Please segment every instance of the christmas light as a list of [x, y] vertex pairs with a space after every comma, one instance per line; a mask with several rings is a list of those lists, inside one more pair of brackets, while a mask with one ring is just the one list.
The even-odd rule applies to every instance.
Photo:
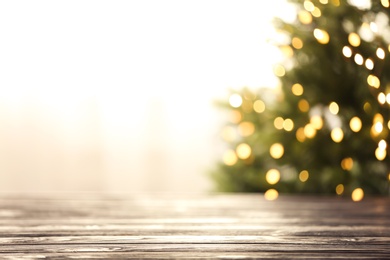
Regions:
[[245, 143], [242, 143], [238, 145], [236, 149], [236, 153], [238, 157], [238, 158], [243, 159], [248, 159], [250, 156], [252, 151], [250, 146], [249, 145]]
[[275, 128], [279, 130], [283, 129], [283, 127], [284, 119], [281, 117], [277, 117], [276, 119], [275, 117], [274, 124]]
[[238, 94], [232, 94], [229, 99], [229, 102], [232, 107], [237, 108], [241, 106], [243, 101], [241, 96]]
[[301, 112], [308, 112], [310, 107], [308, 102], [304, 99], [301, 99], [298, 103], [298, 107]]
[[299, 21], [303, 24], [310, 24], [312, 21], [312, 15], [307, 11], [301, 10], [300, 12], [299, 10], [298, 17]]
[[378, 148], [379, 148], [383, 150], [385, 150], [387, 147], [387, 142], [386, 141], [382, 139], [378, 144]]
[[348, 58], [350, 58], [352, 55], [352, 49], [348, 46], [344, 46], [342, 50], [343, 55]]
[[253, 108], [255, 112], [259, 113], [263, 113], [265, 110], [265, 103], [261, 100], [256, 100], [253, 104]]
[[268, 189], [264, 194], [265, 199], [268, 200], [273, 201], [271, 200], [276, 200], [278, 198], [279, 194], [277, 190], [273, 189]]
[[274, 66], [274, 71], [273, 69], [275, 76], [279, 77], [283, 77], [285, 74], [285, 68], [281, 65], [279, 64]]
[[389, 0], [381, 0], [381, 3], [384, 7], [388, 8], [389, 6]]
[[230, 121], [235, 124], [239, 123], [242, 119], [242, 115], [241, 112], [237, 111], [238, 110], [234, 110], [232, 111], [231, 112], [230, 117]]
[[372, 59], [368, 58], [365, 62], [365, 65], [367, 69], [372, 70], [374, 67], [374, 63]]
[[300, 142], [304, 142], [306, 138], [304, 131], [304, 128], [301, 127], [297, 129], [296, 134], [296, 139]]
[[311, 1], [305, 0], [303, 6], [308, 12], [310, 12], [314, 11], [315, 7], [313, 3]]
[[364, 59], [362, 55], [358, 53], [356, 55], [355, 53], [354, 59], [355, 63], [359, 65], [362, 65], [364, 63]]
[[273, 157], [274, 159], [278, 159], [282, 157], [284, 153], [284, 149], [283, 145], [279, 143], [276, 143], [271, 146], [269, 151], [272, 158]]
[[378, 102], [383, 105], [384, 104], [386, 103], [386, 95], [382, 92], [380, 92], [377, 97]]
[[361, 41], [361, 40], [358, 34], [356, 33], [350, 33], [348, 37], [348, 41], [352, 46], [357, 47], [360, 45]]
[[279, 183], [280, 177], [280, 172], [276, 169], [270, 169], [266, 174], [266, 181], [270, 184], [272, 185], [277, 183], [278, 181]]
[[294, 121], [293, 123], [292, 119], [288, 118], [286, 119], [285, 119], [283, 123], [283, 127], [285, 131], [292, 131], [294, 127]]
[[364, 192], [363, 189], [359, 188], [355, 188], [357, 189], [354, 189], [351, 195], [352, 200], [356, 202], [360, 201], [362, 200], [364, 196]]
[[293, 37], [292, 39], [292, 43], [291, 41], [292, 46], [296, 49], [301, 49], [303, 46], [303, 41], [300, 39], [296, 37]]
[[362, 123], [360, 119], [361, 118], [359, 118], [355, 116], [351, 119], [349, 124], [352, 131], [354, 132], [358, 132], [360, 131], [362, 127]]
[[385, 149], [381, 149], [379, 146], [375, 151], [375, 155], [377, 159], [377, 160], [382, 161], [386, 158], [387, 154], [387, 153]]
[[324, 4], [328, 4], [328, 0], [321, 0], [319, 1], [320, 3], [326, 5]]
[[385, 57], [385, 53], [384, 49], [380, 48], [379, 47], [376, 51], [376, 54], [379, 59], [384, 59]]
[[334, 128], [333, 130], [332, 128], [331, 134], [331, 138], [334, 142], [338, 143], [342, 141], [344, 137], [344, 134], [341, 128]]
[[308, 180], [309, 176], [309, 172], [306, 170], [304, 170], [300, 172], [299, 175], [299, 180], [302, 182], [306, 182]]
[[375, 88], [379, 88], [380, 86], [380, 82], [379, 78], [374, 75], [370, 74], [367, 78], [367, 82], [371, 87]]
[[335, 190], [337, 195], [342, 195], [344, 191], [344, 185], [343, 184], [339, 184], [337, 185]]
[[321, 129], [323, 125], [323, 121], [322, 117], [318, 115], [315, 115], [310, 118], [310, 124], [317, 130]]
[[253, 123], [251, 122], [241, 122], [238, 126], [238, 130], [241, 136], [245, 137], [249, 136], [253, 134], [255, 130], [255, 127]]
[[327, 44], [329, 42], [330, 38], [329, 34], [326, 31], [316, 28], [313, 33], [315, 38], [316, 38], [319, 43], [323, 44]]
[[331, 102], [329, 105], [329, 111], [333, 114], [335, 115], [338, 114], [339, 110], [339, 107], [337, 103], [335, 102]]
[[348, 158], [344, 158], [341, 162], [341, 165], [342, 169], [346, 170], [348, 171], [352, 169], [353, 165], [353, 159], [349, 157], [346, 157]]
[[306, 124], [308, 125], [305, 125], [304, 129], [303, 129], [305, 137], [310, 138], [314, 138], [314, 135], [315, 137], [317, 131], [316, 130], [311, 124]]
[[301, 96], [303, 94], [304, 90], [302, 85], [298, 83], [297, 83], [293, 85], [291, 89], [293, 94], [297, 96]]
[[238, 159], [235, 152], [232, 150], [228, 150], [224, 153], [223, 157], [223, 161], [226, 165], [231, 166], [235, 164], [236, 164], [236, 163]]

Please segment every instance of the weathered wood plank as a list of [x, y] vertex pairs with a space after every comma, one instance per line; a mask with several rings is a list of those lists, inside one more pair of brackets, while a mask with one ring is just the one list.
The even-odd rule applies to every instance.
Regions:
[[261, 194], [102, 194], [51, 194], [23, 196], [15, 194], [0, 194], [0, 258], [7, 259], [32, 258], [68, 259], [72, 258], [121, 259], [175, 259], [180, 258], [193, 259], [206, 258], [229, 259], [305, 258], [390, 259], [390, 198], [381, 198], [371, 197], [357, 203], [340, 197], [310, 196], [281, 196], [277, 201], [266, 201]]

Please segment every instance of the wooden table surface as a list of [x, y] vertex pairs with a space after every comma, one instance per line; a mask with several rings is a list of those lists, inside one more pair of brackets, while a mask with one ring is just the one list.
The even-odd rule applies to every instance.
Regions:
[[367, 197], [359, 202], [353, 202], [350, 198], [315, 196], [281, 195], [276, 201], [266, 201], [262, 194], [218, 194], [91, 194], [39, 194], [32, 195], [0, 194], [0, 259], [202, 259], [293, 259], [297, 258], [316, 259], [344, 258], [349, 259], [390, 259], [390, 197]]

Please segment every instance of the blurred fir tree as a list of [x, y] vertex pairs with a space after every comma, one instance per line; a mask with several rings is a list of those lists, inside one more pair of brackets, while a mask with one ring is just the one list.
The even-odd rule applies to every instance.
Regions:
[[388, 194], [390, 177], [389, 148], [390, 66], [390, 28], [389, 23], [390, 9], [388, 0], [374, 1], [367, 7], [356, 6], [349, 1], [337, 0], [290, 0], [297, 8], [297, 19], [293, 22], [287, 22], [279, 18], [275, 18], [274, 25], [287, 41], [274, 43], [286, 57], [284, 61], [275, 65], [274, 72], [280, 81], [280, 89], [262, 88], [254, 91], [244, 87], [240, 90], [232, 91], [228, 99], [217, 104], [228, 111], [230, 120], [222, 129], [222, 137], [228, 147], [221, 160], [211, 174], [219, 191], [246, 192], [314, 193], [362, 196], [366, 194]]

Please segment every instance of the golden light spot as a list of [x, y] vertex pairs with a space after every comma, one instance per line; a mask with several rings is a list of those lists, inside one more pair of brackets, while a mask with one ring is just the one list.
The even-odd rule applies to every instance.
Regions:
[[251, 147], [247, 144], [246, 143], [242, 143], [238, 145], [236, 149], [236, 153], [238, 157], [238, 158], [242, 159], [246, 159], [250, 157], [252, 151]]
[[274, 75], [278, 77], [282, 77], [284, 76], [286, 72], [285, 73], [285, 69], [282, 65], [278, 64], [279, 65], [275, 65], [273, 68]]
[[374, 75], [370, 74], [367, 78], [367, 82], [371, 87], [378, 88], [380, 87], [380, 82], [379, 78]]
[[293, 49], [289, 46], [284, 46], [280, 47], [280, 49], [281, 51], [285, 57], [292, 57], [294, 53]]
[[318, 115], [315, 115], [310, 118], [310, 124], [317, 130], [321, 129], [323, 125], [323, 121], [322, 117]]
[[322, 4], [328, 4], [328, 0], [320, 0], [319, 2]]
[[362, 200], [364, 196], [364, 192], [363, 189], [359, 188], [355, 188], [357, 189], [354, 189], [351, 195], [352, 200], [356, 202], [360, 201]]
[[303, 24], [310, 24], [312, 21], [312, 14], [311, 16], [310, 12], [304, 10], [300, 10], [302, 11], [299, 11], [298, 16], [298, 20]]
[[329, 34], [325, 31], [317, 28], [313, 30], [315, 31], [313, 32], [314, 36], [320, 44], [327, 44], [329, 42], [330, 38]]
[[351, 170], [353, 166], [353, 159], [350, 157], [346, 157], [348, 158], [344, 158], [341, 162], [341, 165], [342, 169], [346, 170], [347, 171]]
[[372, 109], [372, 108], [369, 102], [365, 102], [364, 106], [363, 107], [363, 108], [366, 113], [370, 113]]
[[370, 24], [370, 28], [373, 32], [377, 33], [378, 31], [378, 27], [376, 23], [375, 22], [371, 22]]
[[384, 104], [386, 103], [386, 95], [382, 92], [378, 94], [377, 99], [379, 103], [383, 105]]
[[303, 94], [304, 90], [302, 85], [298, 83], [297, 83], [293, 85], [291, 89], [293, 94], [297, 96], [301, 96]]
[[384, 7], [388, 8], [389, 6], [389, 0], [381, 0], [381, 3]]
[[365, 67], [370, 70], [372, 70], [374, 67], [374, 63], [372, 59], [368, 58], [365, 62]]
[[283, 125], [284, 130], [288, 131], [292, 131], [294, 127], [294, 123], [293, 123], [292, 119], [287, 118], [287, 119], [284, 120]]
[[316, 6], [312, 12], [311, 12], [314, 17], [320, 17], [322, 13], [321, 14], [321, 10], [317, 7]]
[[339, 107], [337, 103], [335, 102], [331, 102], [329, 105], [329, 111], [333, 114], [335, 115], [338, 114], [339, 110]]
[[292, 46], [296, 49], [301, 49], [303, 46], [303, 42], [300, 38], [294, 37], [292, 39]]
[[235, 129], [231, 126], [225, 126], [222, 130], [222, 131], [221, 135], [224, 140], [228, 142], [231, 142], [235, 140], [237, 136], [236, 133]]
[[255, 112], [260, 113], [264, 112], [265, 110], [265, 103], [261, 100], [256, 100], [253, 105], [253, 108]]
[[239, 94], [235, 93], [236, 94], [232, 94], [229, 98], [229, 103], [232, 107], [237, 108], [241, 106], [243, 101], [241, 96]]
[[251, 122], [241, 122], [238, 126], [238, 130], [241, 136], [245, 137], [249, 136], [253, 134], [255, 130], [255, 127], [253, 123]]
[[271, 145], [269, 152], [270, 152], [271, 157], [275, 158], [273, 159], [278, 159], [282, 157], [284, 153], [284, 149], [283, 145], [279, 143], [274, 143], [276, 144]]
[[364, 59], [362, 55], [358, 53], [356, 55], [355, 53], [354, 60], [357, 65], [362, 65], [364, 63]]
[[279, 130], [283, 129], [283, 127], [284, 119], [281, 117], [277, 117], [276, 119], [275, 117], [274, 124], [275, 128]]
[[387, 124], [388, 128], [389, 130], [390, 128], [390, 119]]
[[335, 189], [337, 194], [340, 195], [342, 195], [344, 191], [344, 185], [343, 184], [339, 184], [335, 187], [337, 188]]
[[304, 99], [301, 99], [298, 103], [298, 107], [300, 111], [304, 112], [308, 112], [310, 108], [308, 101]]
[[308, 180], [309, 176], [309, 172], [306, 170], [304, 170], [300, 172], [299, 175], [299, 180], [302, 182], [306, 182]]
[[376, 133], [381, 133], [383, 130], [383, 124], [380, 122], [376, 122], [373, 126], [374, 129]]
[[384, 120], [383, 117], [380, 113], [376, 113], [374, 116], [373, 121], [373, 123], [377, 123], [378, 122], [383, 123]]
[[331, 138], [334, 142], [338, 143], [342, 141], [344, 136], [344, 134], [341, 128], [334, 128], [331, 132]]
[[273, 189], [268, 189], [264, 194], [264, 198], [267, 200], [271, 200], [269, 201], [276, 200], [278, 198], [279, 194], [277, 190]]
[[360, 37], [357, 33], [351, 32], [353, 33], [350, 33], [348, 37], [348, 41], [352, 46], [357, 47], [360, 45], [361, 41]]
[[386, 150], [384, 150], [378, 147], [375, 151], [375, 155], [377, 159], [377, 160], [381, 161], [385, 159], [387, 155], [387, 154]]
[[230, 121], [233, 123], [237, 124], [238, 123], [242, 120], [242, 116], [241, 112], [237, 111], [238, 110], [234, 110], [232, 111], [231, 112]]
[[313, 3], [311, 1], [305, 0], [304, 3], [304, 8], [309, 12], [310, 12], [314, 11], [315, 7]]
[[386, 101], [389, 105], [390, 103], [390, 94], [389, 92], [386, 96]]
[[385, 57], [385, 53], [384, 49], [380, 48], [379, 47], [376, 51], [376, 54], [379, 59], [384, 59]]
[[359, 132], [361, 130], [362, 126], [362, 121], [356, 116], [354, 117], [350, 120], [349, 125], [352, 131], [355, 132]]
[[350, 58], [352, 55], [352, 49], [348, 46], [344, 46], [342, 50], [343, 55], [348, 58]]
[[297, 129], [296, 133], [296, 137], [299, 142], [304, 142], [306, 138], [304, 131], [304, 128], [301, 127]]
[[304, 133], [305, 137], [309, 138], [313, 138], [316, 134], [317, 130], [310, 124], [307, 124], [304, 128]]
[[380, 140], [378, 144], [378, 148], [383, 149], [381, 150], [385, 150], [387, 147], [387, 142], [383, 139], [381, 140]]
[[236, 164], [236, 163], [238, 159], [235, 152], [232, 150], [227, 150], [223, 155], [223, 161], [226, 165], [231, 166], [235, 164]]
[[266, 174], [266, 181], [270, 184], [272, 185], [277, 183], [278, 181], [279, 183], [280, 177], [280, 172], [276, 169], [270, 169]]

